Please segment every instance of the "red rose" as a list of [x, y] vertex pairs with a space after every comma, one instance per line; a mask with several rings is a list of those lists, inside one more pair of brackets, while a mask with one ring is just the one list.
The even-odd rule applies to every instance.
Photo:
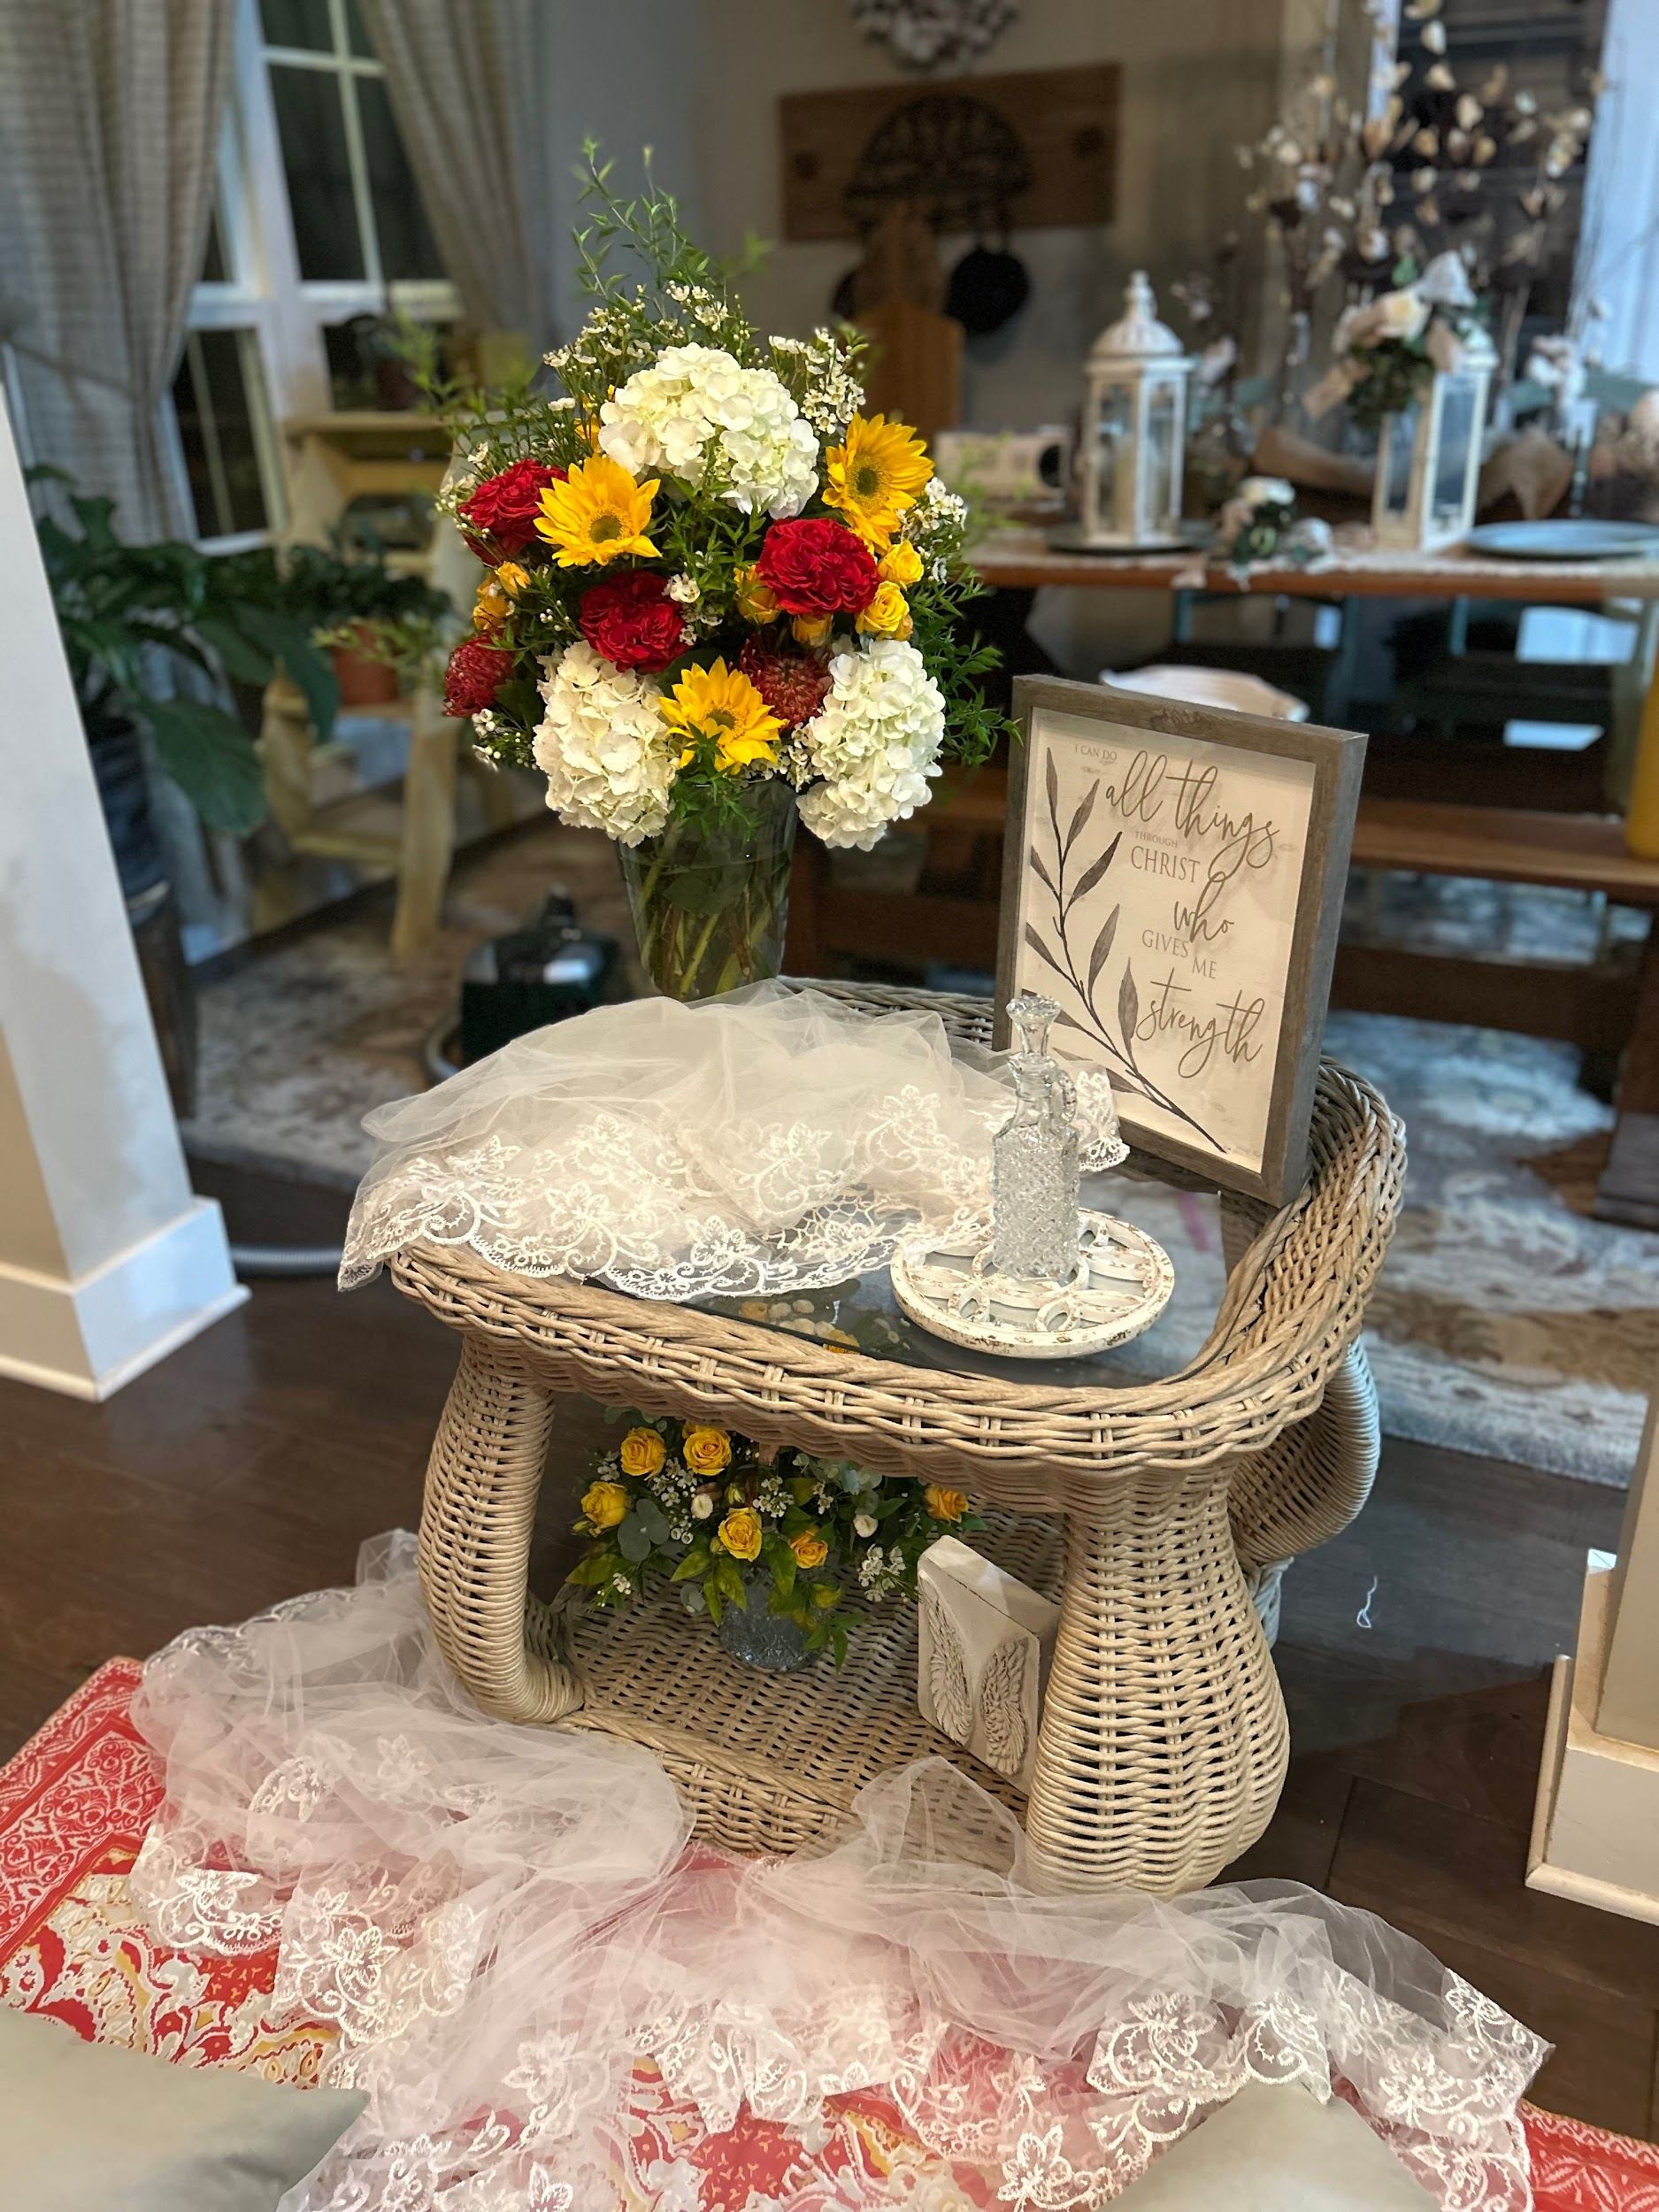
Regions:
[[[491, 566], [523, 549], [534, 539], [541, 491], [551, 483], [566, 478], [567, 470], [522, 458], [481, 484], [457, 509], [463, 522], [472, 526], [467, 535], [474, 551]], [[486, 546], [474, 533], [486, 534], [491, 542]]]
[[680, 609], [667, 595], [666, 579], [649, 572], [638, 570], [616, 573], [588, 589], [581, 602], [580, 622], [584, 638], [595, 651], [619, 668], [656, 673], [668, 665], [683, 649], [684, 618]]
[[874, 597], [879, 581], [875, 560], [864, 542], [842, 524], [826, 518], [808, 518], [773, 523], [767, 532], [756, 567], [758, 578], [770, 588], [780, 607], [789, 615], [813, 617], [862, 611]]
[[512, 673], [514, 654], [475, 638], [463, 641], [456, 647], [447, 667], [445, 681], [445, 714], [452, 718], [466, 718], [493, 707], [499, 689]]

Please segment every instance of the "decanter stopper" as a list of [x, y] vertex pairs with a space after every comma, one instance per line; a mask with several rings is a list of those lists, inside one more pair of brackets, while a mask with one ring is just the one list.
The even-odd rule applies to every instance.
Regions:
[[1008, 1010], [1016, 1033], [1016, 1047], [1009, 1064], [1017, 1092], [1013, 1115], [994, 1139], [992, 1265], [996, 1272], [1021, 1279], [1062, 1283], [1071, 1281], [1079, 1263], [1079, 1142], [1075, 1120], [1075, 1092], [1071, 1079], [1046, 1052], [1048, 1032], [1060, 1010], [1055, 1002], [1030, 993], [1010, 1001]]

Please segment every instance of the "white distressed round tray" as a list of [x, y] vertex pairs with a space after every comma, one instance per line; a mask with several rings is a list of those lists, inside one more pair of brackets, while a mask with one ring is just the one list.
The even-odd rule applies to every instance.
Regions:
[[1041, 1308], [1066, 1294], [1052, 1286], [1022, 1282], [985, 1271], [980, 1279], [990, 1294], [988, 1312], [971, 1317], [956, 1311], [955, 1297], [973, 1277], [982, 1244], [946, 1245], [935, 1235], [919, 1233], [902, 1240], [891, 1258], [890, 1275], [895, 1302], [916, 1325], [951, 1342], [1016, 1358], [1050, 1360], [1087, 1356], [1129, 1340], [1150, 1327], [1168, 1302], [1174, 1286], [1174, 1269], [1166, 1251], [1144, 1232], [1109, 1214], [1084, 1210], [1079, 1214], [1079, 1240], [1087, 1270], [1087, 1287], [1079, 1286], [1079, 1314], [1060, 1328], [1038, 1325]]

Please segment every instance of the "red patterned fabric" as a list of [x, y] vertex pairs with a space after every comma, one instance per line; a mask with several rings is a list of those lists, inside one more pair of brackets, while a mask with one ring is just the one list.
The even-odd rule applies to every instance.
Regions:
[[1606, 2132], [1578, 2121], [1524, 2104], [1522, 2111], [1533, 2162], [1535, 2212], [1659, 2212], [1659, 2147]]
[[233, 1960], [187, 1956], [154, 1939], [127, 1898], [127, 1878], [163, 1792], [151, 1753], [132, 1724], [129, 1707], [142, 1671], [136, 1662], [117, 1658], [100, 1669], [0, 1772], [0, 2001], [63, 2020], [86, 2039], [148, 2051], [189, 2064], [213, 2063], [256, 2070], [276, 2081], [313, 2082], [334, 2040], [334, 2030], [306, 2023], [274, 2026], [268, 2016], [277, 1953]]
[[[277, 1955], [228, 1960], [186, 1955], [154, 1940], [127, 1899], [126, 1878], [163, 1793], [153, 1759], [129, 1719], [141, 1667], [119, 1658], [104, 1665], [0, 1772], [0, 2001], [64, 2020], [87, 2039], [154, 2052], [187, 2064], [225, 2064], [302, 2085], [314, 2081], [334, 2043], [334, 2030], [312, 2023], [273, 2024], [267, 2012]], [[694, 2109], [677, 2102], [649, 2063], [637, 2070], [626, 2171], [618, 2176], [619, 2208], [655, 2206], [678, 2165], [697, 2173], [697, 2212], [742, 2212], [786, 2201], [803, 2212], [830, 2212], [849, 2199], [848, 2180], [907, 2171], [916, 2190], [933, 2178], [991, 2212], [972, 2168], [947, 2168], [915, 2141], [893, 2108], [872, 2093], [832, 2101], [822, 2141], [743, 2114], [727, 2133], [710, 2135]], [[1659, 2148], [1524, 2104], [1538, 2212], [1659, 2212]]]

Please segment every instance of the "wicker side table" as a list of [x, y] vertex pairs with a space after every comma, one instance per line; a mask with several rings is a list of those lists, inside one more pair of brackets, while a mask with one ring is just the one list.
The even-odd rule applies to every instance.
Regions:
[[1233, 1481], [1317, 1408], [1347, 1364], [1397, 1204], [1403, 1152], [1398, 1125], [1368, 1087], [1327, 1065], [1317, 1090], [1314, 1175], [1299, 1202], [1263, 1228], [1234, 1270], [1210, 1342], [1181, 1373], [1130, 1390], [1087, 1390], [922, 1368], [849, 1352], [687, 1307], [637, 1301], [588, 1285], [505, 1276], [462, 1248], [416, 1248], [394, 1263], [395, 1279], [464, 1336], [460, 1368], [432, 1451], [419, 1540], [423, 1586], [441, 1647], [480, 1705], [518, 1723], [580, 1719], [650, 1743], [687, 1778], [705, 1832], [781, 1848], [835, 1827], [858, 1780], [941, 1742], [920, 1742], [910, 1682], [889, 1668], [886, 1724], [862, 1724], [841, 1773], [820, 1771], [802, 1789], [800, 1740], [775, 1720], [801, 1693], [780, 1676], [733, 1741], [716, 1712], [691, 1710], [708, 1672], [706, 1636], [682, 1624], [679, 1672], [660, 1655], [634, 1668], [626, 1699], [594, 1685], [605, 1654], [571, 1647], [560, 1620], [527, 1592], [526, 1569], [557, 1391], [726, 1424], [759, 1440], [855, 1460], [887, 1474], [957, 1484], [986, 1506], [1064, 1523], [1062, 1617], [1025, 1821], [1034, 1875], [1052, 1889], [1179, 1892], [1203, 1885], [1261, 1833], [1276, 1804], [1287, 1751], [1285, 1709], [1228, 1517]]

